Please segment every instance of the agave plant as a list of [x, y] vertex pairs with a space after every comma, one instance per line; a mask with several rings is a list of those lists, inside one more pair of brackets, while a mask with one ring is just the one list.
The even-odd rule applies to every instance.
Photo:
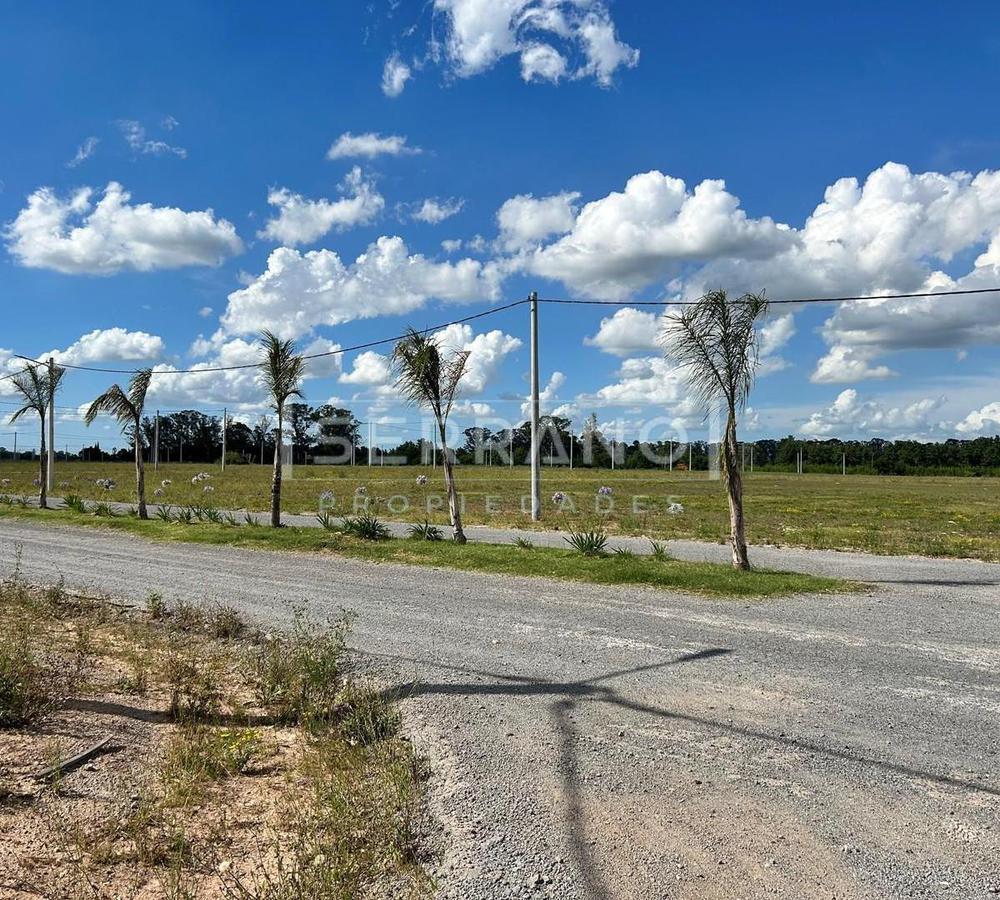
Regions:
[[608, 537], [605, 532], [598, 530], [590, 530], [581, 532], [570, 532], [569, 536], [564, 539], [571, 547], [581, 554], [588, 557], [605, 556]]
[[145, 520], [149, 518], [146, 505], [143, 454], [143, 434], [141, 425], [146, 395], [152, 379], [152, 370], [148, 368], [136, 372], [129, 383], [127, 391], [115, 384], [92, 402], [85, 415], [85, 423], [90, 426], [100, 413], [104, 412], [113, 416], [121, 425], [123, 432], [130, 432], [134, 444], [138, 514], [139, 518]]
[[23, 405], [11, 415], [9, 422], [13, 423], [30, 412], [38, 413], [40, 423], [39, 474], [35, 482], [39, 488], [39, 506], [47, 509], [47, 488], [48, 462], [46, 440], [46, 413], [65, 373], [65, 369], [38, 365], [28, 365], [24, 371], [18, 373], [11, 378], [12, 383], [24, 401]]
[[366, 512], [360, 516], [344, 519], [342, 526], [343, 532], [365, 540], [376, 541], [388, 540], [392, 536], [389, 528], [376, 517]]
[[444, 536], [441, 529], [425, 520], [423, 523], [416, 523], [410, 526], [408, 530], [408, 535], [411, 539], [418, 540], [423, 540], [435, 542], [443, 540]]

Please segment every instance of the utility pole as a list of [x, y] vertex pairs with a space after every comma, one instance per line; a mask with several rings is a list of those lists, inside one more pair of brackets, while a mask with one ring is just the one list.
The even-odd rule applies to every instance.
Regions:
[[693, 459], [692, 454], [693, 447], [691, 442], [689, 440], [688, 445], [688, 454], [689, 458], [688, 463], [688, 472], [692, 471], [692, 464], [693, 466], [692, 459]]
[[49, 386], [48, 406], [49, 404], [48, 435], [46, 489], [50, 494], [53, 489], [54, 480], [53, 476], [55, 455], [54, 443], [55, 439], [55, 409], [54, 405], [55, 393], [55, 368], [54, 359], [50, 356], [48, 360]]
[[754, 469], [754, 446], [753, 442], [750, 446], [750, 472], [753, 473]]
[[537, 292], [532, 292], [530, 296], [530, 331], [531, 353], [530, 378], [531, 450], [531, 521], [539, 521], [541, 517], [540, 484], [539, 400], [538, 321]]
[[572, 426], [569, 431], [569, 467], [571, 471], [573, 470], [574, 460], [574, 444], [575, 440]]
[[669, 441], [669, 444], [668, 470], [672, 473], [673, 465], [673, 443], [671, 438]]
[[846, 476], [846, 452], [842, 454], [842, 475]]
[[368, 467], [372, 467], [373, 439], [373, 424], [370, 420], [368, 424]]
[[155, 414], [154, 425], [154, 445], [153, 449], [154, 457], [154, 471], [158, 470], [159, 458], [159, 442], [160, 420], [160, 414], [158, 409]]
[[513, 440], [513, 427], [511, 427], [509, 434], [509, 464], [512, 469], [514, 465]]
[[224, 474], [226, 465], [227, 443], [228, 410], [224, 407], [222, 425], [222, 451], [221, 470]]

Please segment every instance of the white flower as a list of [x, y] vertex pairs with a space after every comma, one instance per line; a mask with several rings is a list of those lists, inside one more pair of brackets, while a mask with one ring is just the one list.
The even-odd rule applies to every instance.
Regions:
[[363, 486], [356, 487], [355, 494], [358, 495], [363, 495], [367, 494], [367, 488]]
[[161, 486], [165, 488], [171, 485], [173, 480], [169, 479], [165, 479], [161, 482]]
[[165, 491], [161, 488], [156, 488], [153, 493], [154, 493], [154, 496], [163, 496], [164, 492]]
[[677, 502], [671, 502], [666, 509], [669, 514], [679, 514], [684, 512], [684, 507], [681, 503]]
[[210, 485], [206, 485], [203, 489], [204, 494], [205, 493], [210, 493], [214, 492], [214, 487]]
[[426, 485], [428, 480], [426, 475], [421, 474], [416, 477], [416, 483], [418, 486], [422, 486]]

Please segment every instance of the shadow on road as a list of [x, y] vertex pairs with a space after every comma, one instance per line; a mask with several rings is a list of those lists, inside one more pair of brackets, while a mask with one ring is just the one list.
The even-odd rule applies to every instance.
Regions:
[[413, 659], [409, 661], [462, 674], [480, 676], [491, 680], [483, 683], [425, 682], [413, 681], [390, 688], [386, 693], [394, 697], [431, 695], [532, 697], [552, 697], [549, 707], [558, 737], [558, 770], [563, 782], [565, 831], [573, 858], [584, 881], [584, 895], [591, 900], [607, 900], [612, 896], [594, 854], [581, 795], [577, 757], [573, 746], [578, 738], [570, 716], [579, 699], [601, 702], [647, 716], [690, 724], [744, 738], [773, 743], [910, 778], [929, 781], [944, 786], [1000, 797], [1000, 788], [969, 779], [922, 770], [884, 759], [874, 758], [860, 751], [821, 745], [810, 740], [650, 705], [629, 699], [607, 682], [627, 676], [685, 663], [707, 660], [732, 654], [734, 650], [726, 648], [709, 648], [669, 660], [606, 673], [587, 679], [562, 682], [450, 666]]

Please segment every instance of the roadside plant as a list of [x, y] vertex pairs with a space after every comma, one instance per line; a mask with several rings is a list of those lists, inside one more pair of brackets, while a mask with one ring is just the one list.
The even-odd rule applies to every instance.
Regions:
[[733, 567], [743, 570], [750, 570], [743, 503], [743, 490], [737, 438], [737, 415], [745, 409], [755, 378], [758, 360], [757, 321], [767, 312], [768, 304], [764, 294], [747, 294], [731, 300], [723, 289], [710, 291], [695, 304], [676, 314], [667, 314], [662, 338], [666, 356], [686, 371], [688, 384], [708, 414], [723, 407], [728, 415], [724, 435], [719, 450], [720, 464], [730, 509], [730, 535]]
[[518, 536], [512, 542], [512, 544], [519, 549], [526, 550], [533, 550], [535, 545], [530, 539]]
[[48, 461], [46, 439], [46, 414], [64, 375], [66, 369], [29, 364], [25, 370], [14, 375], [10, 380], [23, 401], [23, 405], [12, 414], [8, 421], [12, 424], [28, 413], [36, 412], [40, 420], [39, 474], [34, 483], [39, 487], [39, 508], [47, 508], [47, 485]]
[[393, 356], [398, 386], [412, 405], [431, 410], [435, 418], [443, 452], [442, 458], [446, 489], [448, 495], [450, 520], [456, 543], [466, 543], [466, 537], [463, 530], [454, 474], [453, 462], [447, 446], [447, 422], [459, 390], [459, 385], [466, 368], [470, 352], [458, 349], [445, 356], [435, 337], [411, 329], [407, 336], [396, 345]]
[[64, 504], [66, 508], [78, 513], [83, 513], [87, 512], [86, 502], [79, 496], [74, 494], [69, 494], [64, 497]]
[[325, 511], [317, 514], [316, 518], [319, 524], [324, 530], [331, 531], [336, 530], [337, 526], [336, 519], [330, 512]]
[[571, 531], [568, 537], [563, 539], [575, 550], [586, 557], [598, 557], [606, 555], [606, 549], [608, 537], [605, 532], [598, 530], [590, 530], [579, 532]]
[[166, 522], [172, 521], [171, 507], [168, 505], [162, 505], [157, 508], [156, 515], [159, 520]]
[[129, 432], [134, 445], [138, 517], [143, 520], [149, 519], [146, 504], [143, 453], [143, 441], [141, 424], [146, 396], [152, 377], [152, 369], [146, 368], [135, 373], [129, 383], [127, 391], [115, 384], [92, 402], [85, 415], [85, 423], [89, 427], [101, 412], [111, 414], [121, 425], [123, 433]]
[[618, 547], [613, 552], [615, 557], [628, 560], [632, 560], [636, 558], [636, 555], [634, 551], [628, 548]]
[[613, 489], [609, 486], [600, 486], [597, 491], [597, 495], [604, 497], [609, 497], [613, 495]]
[[269, 403], [277, 417], [271, 493], [271, 527], [281, 527], [281, 515], [282, 460], [281, 455], [285, 405], [292, 396], [301, 397], [301, 383], [306, 365], [302, 356], [296, 352], [295, 343], [290, 340], [281, 340], [269, 330], [262, 330], [260, 337], [260, 346], [263, 358], [259, 366], [262, 380], [267, 390]]
[[650, 540], [650, 553], [653, 558], [658, 561], [666, 561], [670, 559], [669, 553], [666, 544], [655, 540]]
[[375, 516], [368, 513], [364, 513], [358, 516], [344, 519], [341, 527], [345, 533], [365, 540], [374, 541], [387, 540], [391, 538], [391, 533], [388, 527]]
[[562, 507], [566, 500], [566, 496], [564, 492], [560, 491], [557, 491], [553, 493], [551, 500], [553, 504], [559, 507]]
[[423, 523], [416, 523], [410, 526], [408, 530], [408, 535], [411, 539], [418, 540], [423, 540], [435, 542], [442, 541], [444, 536], [441, 529], [425, 520]]

